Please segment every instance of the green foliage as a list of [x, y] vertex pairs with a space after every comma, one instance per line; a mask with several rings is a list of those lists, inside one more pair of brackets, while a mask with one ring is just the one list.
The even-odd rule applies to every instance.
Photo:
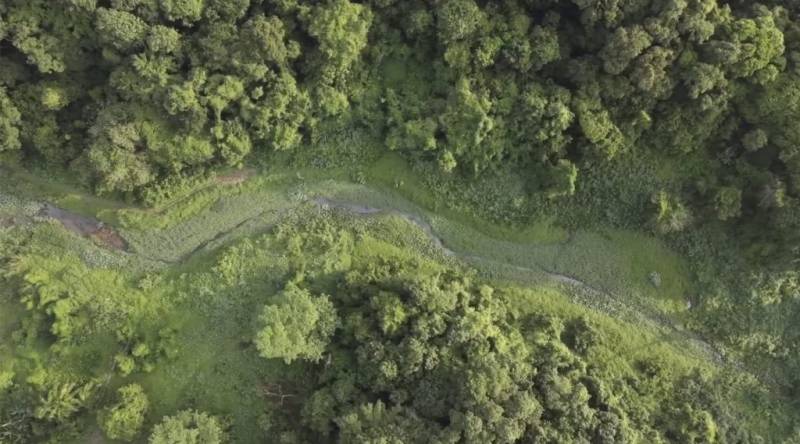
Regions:
[[650, 36], [642, 27], [636, 26], [629, 29], [624, 27], [617, 28], [613, 35], [607, 42], [600, 55], [603, 60], [603, 67], [606, 72], [613, 75], [618, 75], [622, 73], [634, 59], [644, 52], [653, 43]]
[[515, 112], [513, 117], [519, 120], [518, 126], [521, 132], [518, 138], [518, 143], [530, 145], [531, 157], [545, 159], [553, 155], [561, 156], [571, 140], [567, 132], [573, 123], [575, 116], [569, 105], [571, 98], [568, 90], [556, 86], [537, 83], [530, 83], [524, 90], [520, 109]]
[[[92, 236], [99, 245], [115, 234], [128, 252], [109, 251], [60, 229], [60, 221], [39, 225], [41, 205], [0, 200], [0, 265], [5, 268], [0, 332], [1, 386], [0, 440], [74, 442], [97, 389], [93, 377], [138, 378], [150, 394], [152, 381], [174, 381], [178, 343], [194, 345], [211, 355], [212, 346], [186, 337], [184, 325], [226, 325], [212, 340], [229, 362], [246, 362], [237, 351], [259, 325], [257, 345], [262, 355], [285, 362], [247, 361], [247, 383], [255, 387], [258, 365], [301, 367], [319, 377], [319, 366], [364, 368], [365, 380], [353, 382], [336, 373], [293, 398], [308, 411], [305, 430], [293, 429], [283, 439], [328, 436], [345, 441], [510, 440], [535, 434], [540, 441], [746, 442], [756, 437], [730, 435], [721, 403], [700, 396], [711, 383], [702, 375], [685, 379], [691, 391], [668, 377], [650, 376], [681, 393], [666, 396], [660, 387], [645, 404], [665, 406], [661, 412], [623, 403], [646, 390], [630, 388], [640, 375], [596, 374], [590, 355], [605, 346], [589, 322], [535, 319], [531, 327], [509, 314], [470, 314], [491, 298], [482, 296], [480, 285], [454, 271], [378, 279], [367, 292], [359, 274], [383, 273], [380, 254], [370, 272], [355, 252], [365, 232], [295, 218], [279, 224], [287, 209], [320, 193], [353, 189], [326, 184], [307, 189], [307, 176], [348, 177], [389, 190], [377, 199], [413, 207], [396, 195], [412, 197], [447, 251], [481, 253], [469, 260], [503, 276], [546, 267], [606, 289], [625, 290], [627, 302], [636, 301], [694, 329], [792, 395], [800, 388], [794, 269], [800, 253], [800, 50], [798, 8], [793, 2], [527, 0], [516, 1], [278, 0], [5, 0], [0, 7], [0, 177], [4, 188], [27, 191], [10, 170], [35, 169], [51, 191], [63, 175], [104, 195], [151, 207], [144, 209], [59, 191], [45, 200], [97, 217], [110, 224]], [[268, 179], [224, 190], [212, 172], [252, 162], [284, 175], [278, 185]], [[233, 237], [275, 226], [275, 238], [226, 250], [207, 273], [191, 274], [213, 250]], [[394, 347], [414, 337], [432, 357], [430, 376], [408, 371]], [[619, 235], [618, 229], [651, 230], [687, 257], [698, 285], [690, 284], [682, 262], [633, 235]], [[461, 286], [453, 314], [420, 307], [411, 296], [450, 292], [438, 287]], [[518, 355], [471, 340], [457, 341], [473, 323], [485, 327], [496, 345], [523, 343]], [[153, 405], [159, 416], [193, 404], [203, 393], [180, 394]], [[251, 392], [238, 422], [242, 436], [273, 417], [258, 419]], [[419, 339], [441, 323], [454, 333], [445, 344]], [[344, 289], [361, 294], [369, 305], [340, 300]], [[412, 391], [429, 383], [442, 405]], [[198, 307], [179, 317], [174, 306], [196, 298]], [[35, 373], [63, 361], [64, 374]], [[295, 176], [282, 170], [295, 165], [316, 167]], [[468, 391], [441, 374], [473, 383]], [[258, 265], [275, 274], [257, 281]], [[452, 349], [471, 359], [464, 363], [445, 352]], [[121, 404], [106, 410], [108, 418], [125, 411]], [[82, 219], [61, 221], [78, 232]], [[263, 310], [244, 303], [252, 292]], [[110, 426], [121, 438], [128, 423]], [[282, 250], [280, 260], [260, 250]], [[498, 399], [492, 391], [506, 392], [514, 399]], [[554, 374], [550, 359], [564, 363]], [[552, 245], [528, 245], [532, 238]]]
[[783, 55], [785, 49], [783, 32], [776, 26], [773, 15], [767, 11], [761, 10], [760, 15], [754, 18], [744, 18], [732, 21], [722, 28], [729, 35], [735, 49], [735, 62], [731, 68], [733, 75], [737, 77], [750, 77], [757, 73], [755, 81], [769, 83], [771, 75], [766, 71], [770, 63], [776, 62], [779, 57]]
[[670, 233], [680, 231], [686, 228], [691, 222], [691, 215], [685, 205], [676, 197], [664, 191], [661, 191], [653, 195], [651, 201], [655, 206], [656, 212], [653, 220], [656, 230], [662, 233]]
[[598, 156], [605, 159], [611, 159], [615, 156], [624, 148], [625, 144], [624, 135], [614, 123], [610, 116], [608, 111], [603, 109], [598, 109], [596, 105], [588, 101], [584, 101], [579, 103], [578, 111], [577, 115], [581, 130], [586, 138], [591, 144], [596, 151], [591, 151]]
[[308, 18], [308, 33], [318, 41], [319, 58], [316, 62], [323, 82], [332, 82], [345, 76], [364, 48], [367, 43], [367, 35], [372, 19], [372, 14], [367, 6], [345, 0], [330, 0], [314, 8]]
[[162, 9], [167, 19], [173, 21], [178, 21], [188, 25], [200, 19], [203, 11], [205, 0], [160, 0]]
[[326, 295], [313, 297], [309, 292], [290, 283], [278, 296], [275, 303], [265, 306], [260, 319], [263, 326], [257, 335], [255, 342], [260, 354], [266, 358], [281, 358], [288, 364], [299, 358], [319, 362], [337, 323], [336, 311]]
[[482, 20], [482, 14], [480, 9], [476, 3], [472, 0], [445, 0], [437, 10], [437, 20], [438, 34], [443, 42], [447, 44], [453, 43], [459, 40], [467, 39], [477, 30]]
[[299, 56], [290, 49], [297, 44], [296, 42], [284, 43], [286, 31], [284, 23], [279, 18], [275, 17], [256, 16], [246, 23], [245, 34], [254, 51], [257, 51], [259, 58], [276, 64], [283, 67], [289, 60]]
[[[662, 8], [651, 1], [561, 4], [536, 0], [500, 4], [458, 0], [423, 3], [326, 1], [303, 4], [293, 1], [272, 1], [256, 7], [246, 0], [154, 0], [146, 2], [69, 2], [56, 6], [41, 0], [32, 2], [11, 1], [3, 16], [2, 34], [11, 51], [3, 60], [0, 131], [3, 149], [40, 154], [56, 166], [78, 165], [98, 191], [139, 197], [142, 190], [177, 174], [192, 173], [224, 165], [239, 166], [250, 157], [264, 159], [269, 151], [297, 150], [309, 141], [313, 144], [366, 126], [390, 148], [419, 162], [438, 165], [443, 173], [491, 174], [502, 169], [522, 177], [532, 198], [569, 197], [570, 192], [552, 192], [548, 166], [573, 164], [579, 177], [602, 161], [614, 161], [627, 154], [647, 157], [661, 152], [696, 153], [706, 162], [714, 164], [723, 145], [730, 147], [708, 174], [718, 183], [737, 184], [751, 180], [741, 167], [729, 178], [723, 172], [731, 155], [787, 185], [793, 170], [767, 169], [768, 144], [781, 149], [780, 161], [791, 165], [792, 126], [779, 121], [793, 109], [792, 79], [794, 35], [788, 7], [723, 5], [714, 0]], [[735, 150], [738, 146], [762, 154], [757, 160]], [[745, 215], [754, 201], [744, 192], [742, 209]], [[709, 179], [692, 173], [685, 185]], [[728, 225], [741, 224], [741, 218], [726, 218]]]
[[252, 149], [252, 143], [249, 135], [245, 129], [237, 122], [224, 122], [223, 125], [214, 128], [215, 136], [218, 146], [219, 154], [224, 160], [225, 164], [235, 166], [241, 166], [244, 159]]
[[[33, 374], [22, 361], [14, 365], [14, 382], [0, 398], [0, 425], [12, 419], [16, 436], [80, 440], [96, 429], [93, 419], [109, 434], [136, 436], [145, 390], [149, 399], [148, 418], [157, 418], [187, 407], [216, 412], [227, 420], [206, 420], [193, 411], [163, 420], [150, 438], [155, 442], [202, 442], [204, 435], [213, 442], [229, 425], [232, 442], [256, 442], [273, 435], [305, 441], [381, 439], [424, 443], [431, 439], [520, 440], [537, 436], [561, 442], [572, 438], [660, 442], [670, 439], [736, 441], [756, 419], [734, 420], [743, 410], [739, 390], [757, 394], [764, 387], [720, 380], [720, 370], [670, 330], [652, 330], [649, 323], [624, 324], [567, 302], [568, 297], [540, 286], [521, 290], [498, 280], [518, 273], [539, 280], [538, 263], [616, 293], [589, 296], [597, 306], [609, 307], [628, 290], [636, 294], [622, 300], [634, 306], [642, 296], [681, 295], [696, 291], [685, 283], [680, 260], [653, 240], [615, 232], [603, 236], [580, 233], [543, 246], [519, 231], [511, 243], [497, 226], [494, 238], [436, 219], [428, 234], [403, 217], [359, 218], [331, 211], [280, 201], [270, 211], [289, 213], [274, 229], [213, 253], [203, 249], [181, 264], [142, 271], [121, 270], [121, 262], [92, 267], [59, 251], [88, 248], [74, 238], [62, 239], [56, 225], [11, 248], [17, 256], [5, 287], [34, 305], [16, 317], [20, 322], [13, 347], [21, 352], [35, 352], [44, 368], [56, 365], [69, 375]], [[496, 278], [490, 285], [434, 248], [429, 236], [439, 232], [454, 255], [484, 254], [488, 260], [468, 259]], [[775, 331], [741, 338], [741, 346], [777, 359], [790, 353]], [[793, 303], [797, 279], [764, 281], [758, 293], [765, 296], [764, 306]], [[81, 394], [90, 374], [128, 384], [114, 399]], [[36, 410], [42, 398], [63, 420], [29, 418], [19, 423], [10, 404]], [[335, 181], [315, 182], [307, 176], [303, 192], [346, 192], [349, 188]], [[243, 186], [233, 195], [262, 192], [266, 184], [254, 179], [258, 186]], [[255, 199], [242, 196], [243, 205], [265, 204], [267, 193]], [[274, 221], [264, 219], [244, 233], [260, 232]], [[655, 290], [646, 278], [656, 269], [662, 284]], [[691, 367], [707, 367], [714, 375], [692, 376]], [[252, 338], [256, 328], [271, 342], [267, 347]], [[218, 210], [208, 208], [190, 216], [199, 220]], [[401, 206], [402, 200], [383, 194], [378, 198]], [[140, 235], [155, 236], [163, 232], [142, 227]], [[121, 361], [130, 367], [130, 377], [121, 377]], [[61, 299], [69, 310], [48, 310]], [[46, 333], [58, 322], [56, 336]], [[142, 389], [130, 389], [131, 377]], [[518, 266], [529, 271], [508, 274]], [[90, 391], [104, 393], [98, 384]]]
[[118, 50], [127, 51], [136, 49], [144, 44], [148, 29], [148, 24], [135, 15], [128, 12], [113, 9], [99, 8], [96, 13], [97, 15], [97, 30], [100, 36], [111, 45]]
[[570, 196], [575, 193], [578, 171], [575, 165], [563, 158], [550, 172], [549, 184], [547, 194], [548, 198], [554, 198], [564, 196]]
[[101, 177], [100, 190], [116, 191], [114, 190], [132, 191], [136, 188], [150, 183], [154, 177], [153, 167], [148, 163], [143, 152], [137, 152], [137, 148], [144, 142], [141, 129], [133, 123], [126, 123], [109, 115], [108, 122], [98, 122], [98, 126], [94, 130], [94, 142], [91, 146], [88, 157], [95, 170]]
[[768, 142], [768, 136], [766, 132], [760, 129], [756, 129], [745, 134], [743, 138], [742, 143], [746, 150], [753, 152], [758, 150], [766, 146]]
[[442, 118], [442, 124], [447, 140], [447, 146], [456, 159], [461, 159], [466, 164], [468, 169], [477, 172], [493, 158], [498, 153], [486, 152], [487, 149], [491, 149], [491, 145], [483, 142], [494, 127], [494, 120], [489, 116], [490, 102], [474, 94], [467, 79], [460, 79], [457, 88], [449, 99], [446, 111]]
[[98, 416], [98, 420], [107, 436], [114, 440], [131, 441], [139, 434], [149, 407], [149, 402], [141, 386], [136, 384], [132, 384], [120, 388], [118, 391], [118, 402], [109, 408], [100, 412]]
[[[314, 388], [303, 403], [303, 421], [310, 440], [426, 442], [430, 440], [465, 440], [514, 442], [536, 436], [558, 441], [577, 436], [587, 440], [600, 435], [612, 440], [631, 439], [665, 440], [674, 435], [708, 440], [725, 433], [736, 433], [733, 425], [724, 421], [722, 429], [714, 415], [723, 407], [714, 401], [700, 401], [695, 391], [677, 391], [687, 383], [694, 390], [711, 390], [712, 381], [687, 374], [672, 376], [667, 373], [630, 373], [625, 376], [587, 365], [606, 346], [601, 326], [581, 317], [569, 320], [542, 314], [535, 308], [527, 316], [514, 312], [504, 291], [474, 282], [457, 271], [415, 260], [385, 259], [381, 260], [366, 258], [344, 275], [344, 280], [330, 298], [342, 320], [325, 349], [329, 357], [325, 364], [314, 367]], [[680, 408], [673, 412], [660, 410], [658, 399]], [[379, 246], [372, 243], [368, 251], [374, 252]], [[623, 398], [610, 394], [611, 385], [618, 394]], [[641, 384], [649, 384], [643, 393]]]
[[11, 265], [11, 275], [19, 280], [20, 290], [19, 298], [29, 310], [45, 314], [49, 321], [48, 329], [57, 339], [67, 343], [84, 340], [100, 327], [106, 327], [117, 321], [127, 311], [138, 304], [142, 295], [136, 291], [127, 287], [119, 278], [118, 274], [109, 270], [91, 269], [73, 256], [54, 258], [34, 254], [29, 256], [19, 258]]
[[176, 53], [180, 48], [181, 43], [180, 40], [181, 36], [179, 32], [173, 28], [161, 25], [156, 25], [151, 27], [146, 41], [149, 50], [155, 53]]
[[219, 419], [206, 413], [190, 410], [183, 410], [172, 416], [165, 417], [161, 422], [155, 426], [148, 442], [152, 444], [220, 444], [226, 441], [226, 436]]
[[739, 189], [731, 187], [722, 187], [717, 193], [714, 201], [715, 209], [720, 220], [725, 220], [738, 217], [741, 213], [742, 197], [742, 193]]
[[542, 68], [546, 65], [561, 59], [561, 47], [559, 42], [559, 38], [557, 30], [551, 27], [547, 27], [535, 26], [531, 33], [531, 57], [534, 71]]
[[86, 407], [92, 396], [97, 386], [95, 382], [90, 382], [82, 384], [77, 382], [65, 382], [61, 383], [47, 382], [39, 399], [39, 403], [34, 412], [34, 416], [39, 419], [57, 423], [63, 423], [72, 417], [82, 409]]
[[[522, 364], [527, 355], [522, 337], [512, 332], [504, 322], [505, 309], [493, 295], [490, 287], [473, 287], [469, 281], [447, 276], [418, 276], [414, 281], [389, 280], [390, 273], [414, 273], [402, 270], [402, 264], [390, 264], [370, 266], [363, 278], [358, 271], [348, 274], [348, 288], [336, 299], [343, 313], [343, 332], [335, 337], [336, 344], [355, 344], [355, 349], [334, 349], [333, 368], [322, 372], [321, 381], [327, 381], [311, 396], [307, 419], [317, 433], [327, 434], [332, 428], [330, 423], [341, 422], [347, 424], [338, 439], [364, 440], [368, 436], [401, 437], [416, 443], [427, 436], [492, 440], [509, 433], [506, 439], [518, 440], [526, 426], [537, 423], [541, 408], [536, 400], [521, 392], [521, 380], [529, 369]], [[317, 405], [337, 387], [345, 387], [344, 398], [339, 394], [333, 413], [340, 410], [341, 418], [325, 418]], [[395, 407], [387, 412], [382, 405], [360, 405], [359, 400], [372, 398], [371, 393], [387, 391]], [[467, 424], [474, 412], [497, 410], [498, 415], [475, 419], [483, 422], [483, 431], [469, 431]], [[360, 377], [354, 381], [348, 368], [354, 365]], [[436, 426], [441, 422], [451, 422], [451, 427]], [[497, 344], [497, 350], [492, 350], [491, 344]]]
[[20, 122], [22, 117], [20, 113], [6, 93], [5, 88], [0, 88], [0, 117], [0, 151], [12, 150], [16, 150], [21, 147], [19, 129]]

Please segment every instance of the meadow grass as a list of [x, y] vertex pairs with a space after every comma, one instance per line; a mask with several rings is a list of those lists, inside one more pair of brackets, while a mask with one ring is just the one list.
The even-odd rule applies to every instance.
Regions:
[[[416, 216], [426, 222], [447, 248], [465, 256], [478, 256], [489, 261], [518, 267], [537, 268], [574, 277], [594, 287], [620, 294], [679, 318], [687, 309], [687, 302], [694, 294], [687, 263], [652, 237], [619, 229], [581, 230], [570, 234], [550, 217], [511, 226], [495, 223], [448, 207], [441, 202], [441, 197], [422, 184], [423, 180], [401, 156], [390, 152], [372, 164], [366, 172], [366, 186], [346, 181], [347, 169], [321, 170], [317, 168], [269, 171], [232, 186], [207, 182], [194, 192], [174, 201], [174, 205], [153, 209], [106, 204], [104, 200], [72, 192], [53, 196], [47, 194], [49, 182], [34, 182], [29, 187], [41, 198], [56, 197], [56, 204], [67, 203], [70, 209], [79, 213], [99, 215], [104, 220], [117, 222], [121, 233], [134, 253], [156, 260], [174, 263], [186, 258], [210, 239], [218, 238], [209, 248], [223, 244], [238, 231], [252, 233], [276, 223], [285, 212], [318, 195]], [[651, 272], [660, 275], [662, 284], [656, 288], [650, 281]]]

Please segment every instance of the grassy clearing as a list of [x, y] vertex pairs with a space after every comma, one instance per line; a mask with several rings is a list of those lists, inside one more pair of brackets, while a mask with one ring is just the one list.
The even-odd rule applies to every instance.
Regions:
[[[241, 320], [232, 316], [225, 324], [211, 319], [188, 306], [178, 306], [184, 313], [181, 320], [171, 319], [170, 322], [180, 326], [177, 341], [178, 354], [173, 360], [159, 364], [153, 372], [136, 379], [148, 393], [154, 394], [151, 416], [156, 419], [186, 408], [194, 408], [226, 417], [231, 421], [234, 434], [234, 442], [259, 442], [265, 439], [258, 425], [260, 418], [271, 406], [269, 401], [263, 398], [259, 386], [274, 379], [281, 380], [284, 372], [280, 363], [268, 362], [259, 357], [254, 348], [244, 341], [252, 335], [251, 322], [237, 324]], [[251, 308], [256, 308], [261, 301], [252, 301]], [[230, 309], [222, 313], [231, 315]]]
[[88, 194], [86, 189], [81, 184], [77, 183], [69, 177], [53, 173], [41, 174], [32, 173], [21, 168], [14, 168], [13, 170], [5, 169], [0, 170], [0, 189], [4, 192], [22, 199], [35, 200], [49, 200], [68, 210], [84, 215], [93, 216], [104, 210], [124, 208], [130, 206], [118, 200]]
[[523, 224], [500, 224], [486, 220], [469, 213], [463, 206], [441, 194], [437, 194], [424, 184], [423, 178], [413, 170], [407, 161], [396, 153], [388, 153], [371, 165], [367, 173], [367, 183], [372, 187], [380, 190], [387, 194], [397, 195], [438, 216], [464, 224], [489, 236], [515, 242], [547, 243], [563, 241], [567, 236], [567, 232], [562, 228], [557, 226], [553, 217], [546, 217]]
[[[571, 242], [559, 246], [552, 263], [553, 270], [565, 274], [574, 274], [591, 285], [618, 294], [629, 294], [641, 303], [651, 304], [668, 314], [678, 314], [686, 311], [686, 300], [692, 296], [693, 288], [687, 262], [655, 239], [635, 233], [618, 230], [609, 230], [602, 233], [582, 232], [576, 233]], [[657, 273], [661, 282], [658, 286], [654, 285], [650, 278], [651, 273]]]
[[[642, 234], [616, 229], [607, 229], [602, 232], [579, 231], [570, 236], [547, 220], [513, 228], [517, 235], [505, 236], [508, 227], [495, 227], [485, 231], [480, 227], [491, 226], [485, 222], [476, 223], [468, 218], [447, 218], [448, 210], [435, 213], [396, 193], [352, 185], [339, 185], [329, 182], [322, 187], [328, 195], [350, 202], [417, 215], [428, 223], [446, 247], [464, 257], [480, 257], [486, 267], [503, 269], [509, 266], [545, 270], [573, 277], [601, 290], [624, 296], [639, 305], [644, 304], [673, 315], [683, 315], [687, 309], [687, 300], [693, 296], [694, 288], [687, 262], [656, 239]], [[651, 273], [656, 273], [660, 279], [660, 286], [655, 286], [651, 281]]]
[[[619, 230], [606, 230], [602, 233], [582, 231], [570, 235], [550, 218], [509, 226], [490, 222], [444, 206], [440, 196], [431, 192], [403, 158], [391, 152], [372, 164], [366, 172], [367, 187], [344, 180], [349, 173], [341, 169], [326, 171], [313, 168], [257, 176], [237, 185], [205, 184], [196, 192], [180, 199], [174, 206], [158, 209], [123, 208], [98, 205], [101, 201], [72, 193], [59, 197], [56, 202], [68, 202], [70, 208], [80, 213], [95, 213], [105, 220], [118, 222], [123, 236], [135, 253], [160, 261], [177, 262], [187, 257], [211, 239], [219, 238], [208, 247], [222, 244], [232, 236], [229, 232], [256, 232], [277, 222], [285, 212], [313, 196], [321, 195], [356, 203], [416, 215], [428, 222], [446, 247], [464, 256], [479, 256], [492, 262], [519, 267], [538, 268], [571, 276], [597, 288], [623, 295], [640, 304], [652, 306], [672, 315], [681, 316], [694, 292], [686, 263], [656, 240], [647, 236]], [[657, 288], [648, 279], [653, 271], [660, 276], [662, 284]], [[44, 192], [35, 184], [30, 187]]]

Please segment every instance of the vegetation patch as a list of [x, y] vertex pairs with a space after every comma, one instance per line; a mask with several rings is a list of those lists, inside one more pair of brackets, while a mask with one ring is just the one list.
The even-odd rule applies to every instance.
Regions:
[[501, 442], [792, 443], [800, 441], [800, 269], [800, 68], [800, 5], [787, 1], [387, 0], [2, 0], [0, 4], [0, 442], [265, 442]]

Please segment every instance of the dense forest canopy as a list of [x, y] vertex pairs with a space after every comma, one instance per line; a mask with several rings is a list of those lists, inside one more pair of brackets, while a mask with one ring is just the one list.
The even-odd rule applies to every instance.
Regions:
[[[165, 243], [177, 250], [195, 234], [170, 230], [204, 211], [226, 213], [220, 194], [192, 195], [214, 172], [240, 168], [351, 167], [354, 182], [365, 184], [365, 166], [391, 155], [412, 166], [422, 187], [455, 210], [467, 209], [494, 224], [520, 224], [549, 218], [570, 230], [609, 228], [646, 232], [679, 251], [692, 268], [693, 293], [677, 295], [692, 309], [682, 324], [725, 349], [723, 356], [741, 362], [794, 409], [800, 412], [800, 272], [800, 3], [791, 0], [0, 0], [0, 173], [25, 170], [72, 179], [107, 207], [104, 221], [135, 241], [160, 229], [177, 235]], [[254, 429], [278, 442], [766, 442], [741, 415], [740, 398], [763, 403], [754, 381], [678, 363], [683, 357], [621, 356], [619, 365], [602, 360], [616, 352], [609, 330], [586, 317], [521, 309], [513, 302], [515, 289], [476, 277], [471, 271], [414, 258], [375, 258], [358, 249], [367, 244], [386, 252], [389, 235], [316, 214], [202, 258], [214, 265], [179, 268], [202, 244], [157, 272], [144, 266], [134, 272], [94, 252], [75, 253], [76, 245], [52, 228], [17, 227], [5, 219], [9, 207], [33, 221], [44, 209], [11, 201], [0, 188], [0, 292], [14, 322], [0, 316], [0, 363], [0, 442], [65, 442], [82, 438], [93, 423], [109, 440], [159, 443], [235, 441]], [[181, 344], [192, 343], [174, 314], [185, 310], [231, 334], [220, 342], [250, 374], [281, 375], [281, 382], [259, 389], [282, 408], [240, 414], [203, 411], [199, 393], [169, 413], [153, 390], [155, 377], [182, 360]], [[225, 395], [235, 393], [247, 408], [264, 403], [236, 382]], [[172, 215], [167, 207], [188, 195], [185, 214]], [[786, 442], [798, 442], [798, 428], [777, 431]], [[194, 293], [210, 300], [196, 306], [180, 299]], [[653, 270], [649, 281], [658, 288], [662, 277]], [[289, 197], [303, 201], [303, 189]], [[223, 231], [208, 234], [213, 244]]]
[[[75, 1], [4, 1], [2, 16], [3, 151], [18, 150], [61, 165], [75, 161], [88, 167], [89, 179], [102, 190], [135, 191], [171, 174], [205, 166], [238, 163], [251, 152], [299, 149], [325, 119], [348, 119], [384, 134], [389, 148], [441, 160], [443, 169], [477, 172], [512, 159], [546, 169], [566, 160], [576, 163], [611, 159], [627, 149], [653, 149], [682, 153], [707, 150], [712, 158], [724, 153], [728, 161], [775, 167], [773, 181], [784, 182], [790, 195], [792, 130], [776, 121], [776, 111], [788, 120], [797, 105], [790, 90], [794, 74], [792, 36], [797, 32], [790, 7], [740, 2], [719, 5], [716, 1], [506, 2], [455, 0], [429, 2], [155, 1]], [[418, 71], [404, 77], [404, 69]]]
[[[672, 381], [657, 366], [627, 380], [592, 364], [593, 348], [603, 341], [601, 334], [584, 318], [567, 319], [537, 314], [515, 314], [505, 295], [449, 271], [433, 272], [396, 262], [384, 262], [348, 272], [335, 300], [341, 329], [331, 338], [326, 355], [329, 362], [316, 372], [317, 385], [302, 408], [303, 422], [311, 433], [308, 442], [335, 437], [339, 442], [444, 443], [473, 442], [661, 442], [707, 442], [749, 439], [748, 433], [728, 421], [726, 407], [701, 392], [712, 389], [708, 374], [687, 373]], [[650, 400], [660, 398], [673, 407], [661, 410], [648, 407]], [[266, 307], [267, 312], [295, 307], [282, 301]], [[306, 325], [320, 328], [331, 323], [323, 316]], [[640, 378], [651, 370], [651, 382]], [[306, 349], [304, 340], [296, 348]], [[313, 353], [304, 359], [318, 359]], [[644, 368], [652, 363], [638, 362]]]
[[331, 126], [365, 128], [390, 150], [438, 164], [442, 172], [469, 176], [512, 165], [523, 167], [532, 192], [552, 198], [570, 195], [581, 182], [582, 172], [630, 153], [673, 157], [694, 165], [660, 201], [659, 223], [665, 232], [686, 226], [686, 213], [725, 221], [730, 226], [767, 224], [757, 240], [769, 244], [763, 255], [786, 258], [795, 254], [798, 131], [798, 25], [794, 3], [701, 0], [527, 1], [302, 1], [279, 0], [5, 1], [0, 6], [0, 148], [8, 162], [21, 157], [70, 168], [101, 193], [123, 192], [147, 202], [165, 182], [222, 165], [240, 165], [247, 159], [267, 159], [271, 151], [301, 152], [306, 144], [328, 137]]

